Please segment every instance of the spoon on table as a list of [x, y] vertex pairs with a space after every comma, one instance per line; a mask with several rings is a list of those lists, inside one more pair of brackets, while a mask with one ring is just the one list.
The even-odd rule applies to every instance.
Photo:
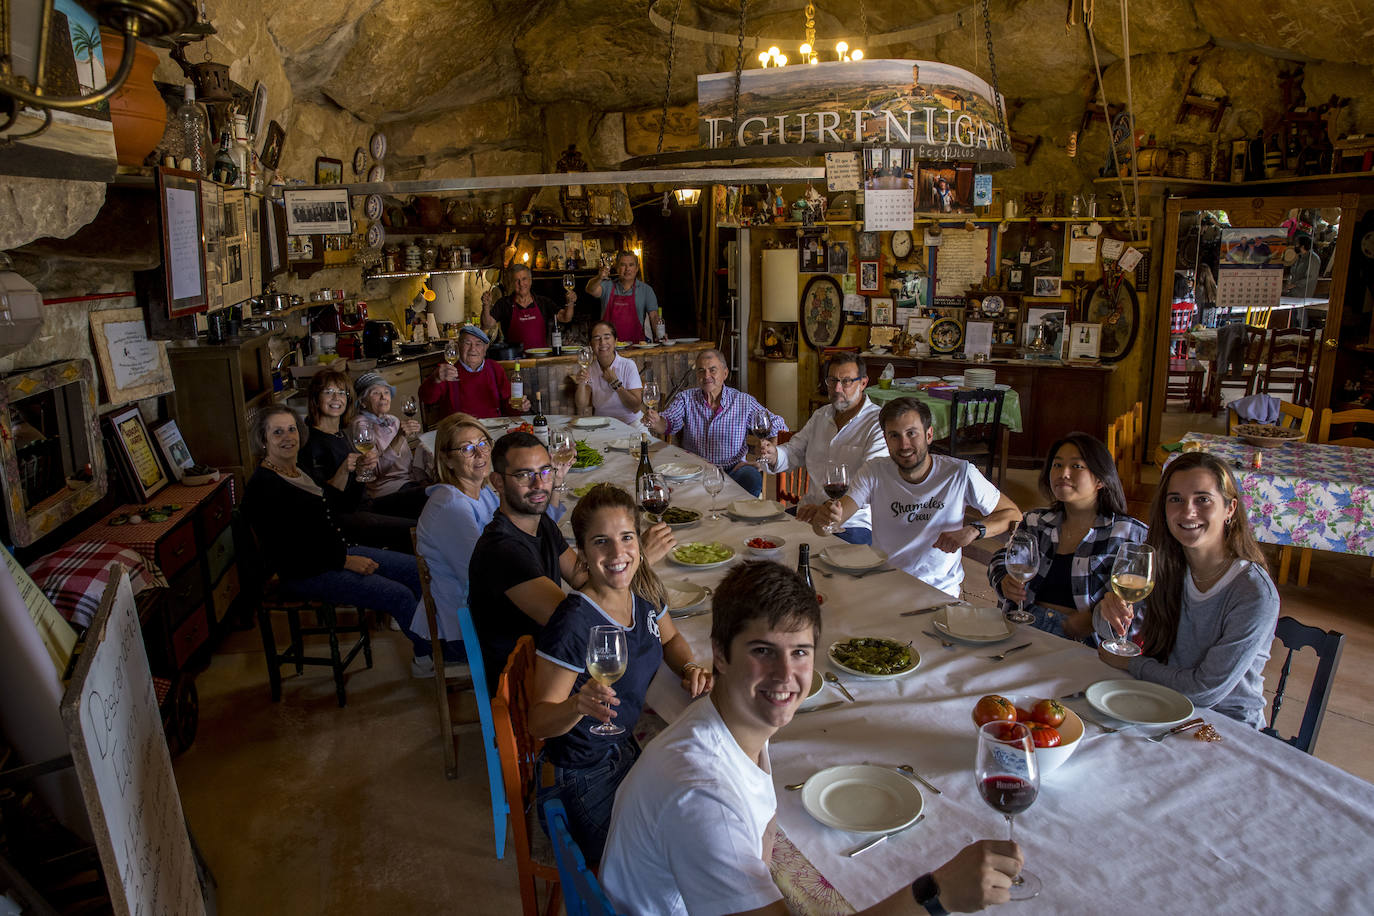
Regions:
[[935, 639], [941, 643], [942, 647], [949, 649], [955, 648], [955, 644], [951, 642], [933, 632], [926, 630], [920, 631], [925, 635]]
[[851, 702], [856, 702], [852, 695], [833, 672], [825, 672], [823, 676], [824, 680], [834, 685]]

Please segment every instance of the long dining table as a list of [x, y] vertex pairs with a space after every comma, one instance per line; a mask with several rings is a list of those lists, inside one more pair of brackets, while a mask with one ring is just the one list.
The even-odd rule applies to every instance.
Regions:
[[[897, 569], [852, 576], [818, 558], [823, 548], [842, 544], [785, 515], [762, 523], [706, 517], [713, 501], [697, 478], [673, 482], [672, 504], [702, 512], [699, 523], [676, 531], [677, 542], [720, 542], [736, 551], [729, 563], [710, 569], [687, 568], [666, 557], [655, 569], [671, 587], [712, 586], [748, 555], [744, 541], [762, 535], [786, 540], [779, 562], [795, 567], [800, 544], [810, 544], [815, 585], [825, 600], [816, 666], [839, 676], [853, 703], [828, 684], [818, 699], [843, 705], [798, 714], [770, 742], [780, 835], [772, 864], [774, 876], [795, 913], [853, 913], [892, 894], [978, 838], [1006, 838], [1006, 821], [982, 801], [972, 776], [977, 739], [970, 713], [979, 697], [992, 693], [1062, 698], [1123, 674], [1103, 664], [1092, 649], [1024, 626], [996, 645], [942, 644], [933, 636], [932, 614], [901, 615], [949, 601], [950, 597]], [[1367, 885], [1374, 832], [1374, 786], [1214, 711], [1198, 711], [1222, 738], [1208, 743], [1183, 734], [1155, 744], [1145, 739], [1160, 729], [1117, 722], [1075, 698], [1065, 704], [1119, 730], [1111, 734], [1089, 723], [1072, 758], [1043, 779], [1038, 799], [1016, 819], [1015, 837], [1044, 886], [1038, 898], [1010, 905], [1018, 913], [1350, 913], [1374, 911]], [[829, 766], [865, 762], [887, 767], [909, 764], [942, 793], [921, 786], [924, 820], [856, 858], [845, 854], [871, 837], [828, 827], [808, 815], [799, 793], [783, 789]], [[856, 636], [884, 636], [910, 643], [921, 659], [913, 673], [893, 679], [861, 678], [844, 672], [827, 660], [830, 643]], [[600, 467], [569, 476], [570, 487], [606, 480], [632, 489], [637, 458], [627, 451], [611, 449]], [[650, 687], [648, 705], [671, 722], [690, 702], [665, 666]], [[710, 613], [677, 619], [699, 662], [710, 659]], [[578, 437], [603, 450], [632, 432], [614, 423], [601, 430], [576, 430]], [[654, 466], [707, 463], [673, 446], [660, 444], [650, 455]], [[714, 502], [722, 508], [749, 497], [727, 478], [725, 491]], [[989, 657], [1024, 643], [1030, 644], [999, 661]]]

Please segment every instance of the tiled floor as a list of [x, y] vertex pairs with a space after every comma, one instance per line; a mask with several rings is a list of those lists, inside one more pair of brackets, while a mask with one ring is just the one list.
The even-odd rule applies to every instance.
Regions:
[[[329, 676], [316, 669], [301, 677], [287, 676], [282, 703], [270, 702], [258, 634], [249, 630], [231, 635], [200, 679], [201, 729], [195, 744], [174, 762], [188, 820], [218, 881], [220, 910], [225, 916], [328, 912], [333, 914], [426, 913], [506, 914], [520, 912], [514, 854], [495, 860], [485, 768], [474, 736], [460, 746], [460, 779], [448, 781], [442, 771], [431, 682], [408, 678], [406, 641], [390, 630], [377, 634], [376, 667], [349, 676], [347, 708], [337, 708]], [[1366, 699], [1374, 692], [1374, 621], [1369, 617], [1370, 561], [1321, 553], [1314, 560], [1310, 587], [1282, 586], [1282, 613], [1347, 634], [1347, 643], [1317, 749], [1317, 756], [1362, 778], [1374, 781], [1374, 716]], [[1005, 488], [1023, 509], [1041, 505], [1032, 471], [1013, 471]], [[1296, 663], [1284, 716], [1300, 714], [1310, 681], [1310, 662]], [[1166, 414], [1166, 430], [1215, 429], [1207, 415]], [[976, 567], [966, 579], [971, 590], [987, 580]]]

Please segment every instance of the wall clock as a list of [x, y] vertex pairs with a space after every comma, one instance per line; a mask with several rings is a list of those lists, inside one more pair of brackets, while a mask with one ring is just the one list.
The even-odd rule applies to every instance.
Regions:
[[893, 233], [890, 244], [894, 257], [901, 259], [907, 257], [911, 253], [913, 246], [911, 233], [904, 230], [900, 230]]

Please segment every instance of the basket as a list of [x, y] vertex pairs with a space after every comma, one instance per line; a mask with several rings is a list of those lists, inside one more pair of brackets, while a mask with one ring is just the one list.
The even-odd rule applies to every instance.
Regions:
[[1300, 442], [1305, 438], [1301, 431], [1268, 424], [1240, 424], [1235, 427], [1235, 434], [1244, 441], [1252, 445], [1263, 448], [1277, 447], [1294, 442]]

